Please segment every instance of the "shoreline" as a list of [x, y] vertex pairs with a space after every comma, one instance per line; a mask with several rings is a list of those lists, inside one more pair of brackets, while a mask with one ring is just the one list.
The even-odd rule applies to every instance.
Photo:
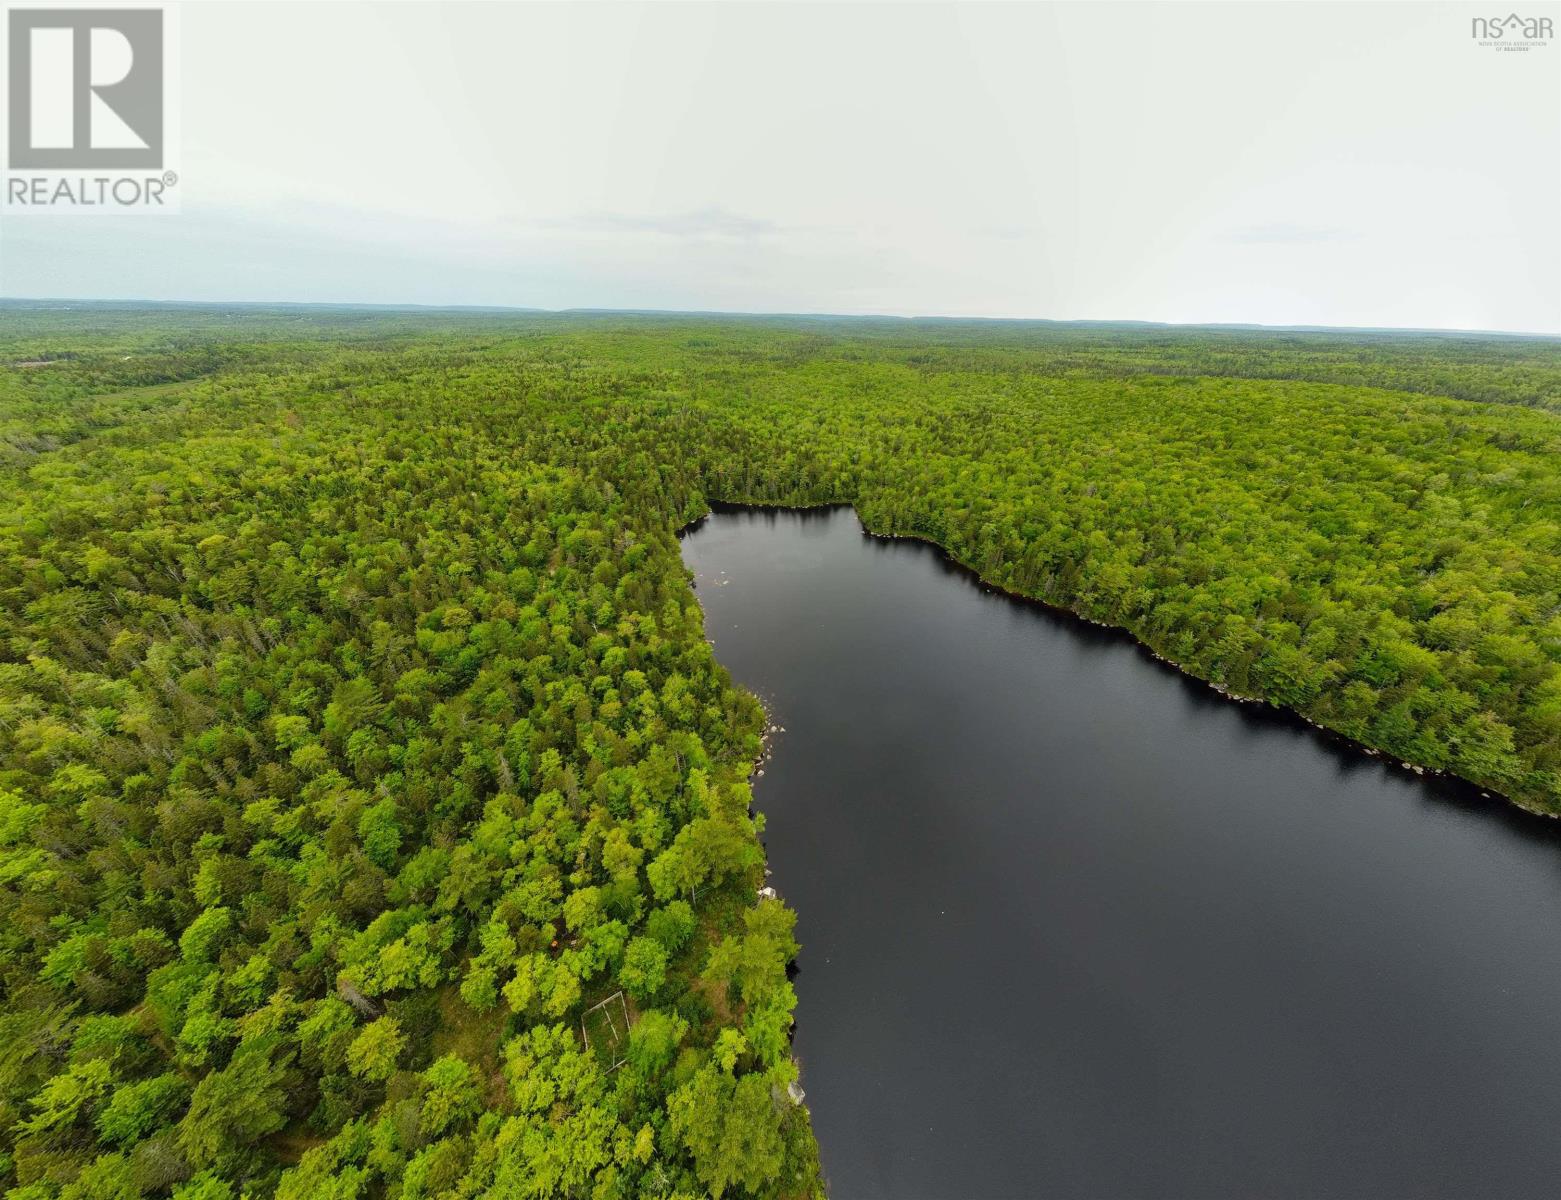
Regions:
[[[1237, 694], [1162, 654], [1127, 627], [1100, 621], [1069, 608], [995, 584], [927, 535], [915, 533], [885, 533], [870, 528], [853, 501], [831, 501], [804, 505], [707, 499], [706, 512], [673, 531], [678, 541], [698, 530], [711, 516], [723, 513], [764, 512], [807, 514], [849, 509], [864, 537], [885, 542], [910, 542], [926, 547], [945, 565], [985, 592], [1040, 610], [1051, 616], [1090, 628], [1115, 640], [1125, 641], [1149, 659], [1223, 701], [1239, 704], [1248, 712], [1312, 734], [1333, 750], [1358, 754], [1428, 783], [1439, 784], [1447, 801], [1493, 811], [1561, 837], [1561, 814], [1530, 806], [1493, 787], [1444, 770], [1414, 763], [1322, 724], [1302, 712], [1263, 698]], [[769, 712], [761, 700], [769, 728]]]
[[[750, 762], [746, 778], [750, 787], [749, 816], [763, 815], [752, 790], [763, 776], [765, 766], [775, 755], [774, 736], [786, 729], [777, 722], [769, 701], [751, 688], [733, 680], [733, 684], [753, 697], [763, 716], [758, 755]], [[762, 876], [754, 897], [755, 906], [762, 899], [775, 899], [790, 908], [784, 895], [770, 883], [773, 873], [767, 848], [761, 832], [755, 838], [763, 853]], [[803, 1085], [803, 1064], [792, 1048], [790, 1058], [796, 1072], [796, 1078], [786, 1090], [791, 1105], [807, 1114], [808, 1126], [812, 1131], [812, 1113], [806, 1102], [806, 1091]], [[674, 532], [679, 541], [705, 521], [711, 513], [707, 513]], [[785, 970], [788, 978], [795, 976], [801, 946], [799, 942], [797, 954], [787, 961]], [[690, 588], [701, 611], [702, 621], [708, 621], [708, 616], [694, 581], [690, 581]], [[788, 1048], [794, 1047], [796, 1020], [794, 1010], [787, 1028]], [[820, 1163], [815, 1176], [825, 1198], [830, 1194]], [[713, 640], [705, 632], [704, 641], [714, 650]]]

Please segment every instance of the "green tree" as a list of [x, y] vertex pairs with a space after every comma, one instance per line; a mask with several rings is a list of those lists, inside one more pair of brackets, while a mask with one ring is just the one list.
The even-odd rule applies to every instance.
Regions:
[[378, 1019], [363, 1027], [347, 1048], [346, 1059], [349, 1070], [355, 1075], [376, 1081], [386, 1080], [395, 1072], [398, 1060], [406, 1049], [407, 1041], [398, 1022], [394, 1018], [386, 1016]]

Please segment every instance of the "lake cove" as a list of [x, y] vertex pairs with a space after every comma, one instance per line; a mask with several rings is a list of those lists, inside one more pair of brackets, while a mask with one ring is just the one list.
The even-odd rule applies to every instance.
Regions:
[[1221, 698], [1118, 634], [989, 592], [929, 546], [867, 537], [851, 510], [719, 510], [683, 538], [718, 658], [770, 708], [773, 754], [754, 783], [775, 887], [799, 912], [796, 1051], [833, 1198], [886, 1197], [1533, 1197], [1554, 1195], [1561, 1176], [1561, 1035], [1561, 840], [1550, 826], [1452, 782], [1423, 779], [1320, 735], [1292, 717]]

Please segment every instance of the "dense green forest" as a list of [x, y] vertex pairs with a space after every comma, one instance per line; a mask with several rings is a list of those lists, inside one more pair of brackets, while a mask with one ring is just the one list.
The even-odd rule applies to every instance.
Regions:
[[1001, 323], [0, 304], [0, 1184], [10, 1198], [817, 1196], [823, 1185], [789, 1047], [793, 914], [769, 897], [747, 776], [762, 750], [766, 715], [713, 658], [675, 535], [714, 501], [853, 504], [873, 531], [931, 539], [994, 584], [1127, 629], [1158, 653], [1229, 692], [1265, 699], [1421, 767], [1457, 773], [1538, 812], [1561, 813], [1561, 342], [1531, 338]]

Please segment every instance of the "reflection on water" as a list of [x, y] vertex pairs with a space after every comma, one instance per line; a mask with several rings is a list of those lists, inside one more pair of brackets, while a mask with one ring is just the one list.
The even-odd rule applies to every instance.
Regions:
[[776, 885], [801, 914], [797, 1053], [835, 1199], [936, 1197], [1550, 1196], [1561, 1182], [1561, 1042], [1551, 1025], [1561, 999], [1561, 847], [1551, 826], [1453, 784], [1416, 778], [1266, 708], [1227, 702], [1114, 633], [986, 591], [928, 546], [866, 537], [850, 510], [717, 512], [683, 543], [718, 656], [787, 729], [755, 790]]

